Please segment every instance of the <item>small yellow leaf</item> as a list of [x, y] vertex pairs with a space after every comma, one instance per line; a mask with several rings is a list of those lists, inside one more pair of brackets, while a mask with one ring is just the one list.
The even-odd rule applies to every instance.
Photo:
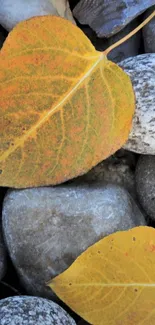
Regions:
[[91, 324], [96, 325], [155, 325], [155, 228], [141, 226], [134, 228], [128, 231], [118, 232], [106, 237], [87, 249], [82, 255], [77, 258], [70, 268], [52, 280], [49, 285], [52, 289], [60, 298], [63, 301], [78, 314]]

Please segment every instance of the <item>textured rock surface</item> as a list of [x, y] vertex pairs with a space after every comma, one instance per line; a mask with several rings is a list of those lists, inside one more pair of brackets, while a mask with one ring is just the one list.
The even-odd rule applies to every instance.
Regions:
[[90, 171], [84, 175], [77, 178], [71, 181], [75, 184], [75, 183], [79, 184], [86, 183], [91, 184], [95, 183], [100, 185], [104, 185], [109, 183], [114, 184], [120, 185], [128, 190], [133, 197], [137, 196], [136, 195], [135, 180], [135, 170], [136, 162], [135, 155], [131, 152], [121, 149], [114, 155], [100, 163], [96, 166]]
[[0, 324], [3, 325], [61, 325], [76, 325], [75, 321], [59, 306], [55, 303], [51, 301], [41, 298], [25, 296], [18, 296], [16, 297], [12, 297], [0, 300]]
[[2, 236], [1, 226], [0, 228], [0, 280], [2, 279], [5, 274], [6, 268], [6, 252]]
[[[102, 52], [106, 49], [111, 45], [115, 43], [119, 40], [125, 36], [135, 28], [137, 27], [138, 23], [139, 22], [134, 20], [121, 31], [108, 39], [102, 38], [98, 38], [95, 33], [89, 26], [85, 26], [81, 25], [81, 28], [91, 41], [97, 50]], [[141, 31], [135, 34], [135, 35], [125, 42], [110, 52], [108, 56], [108, 59], [113, 61], [114, 62], [119, 62], [129, 57], [138, 55], [139, 54], [141, 35]]]
[[136, 186], [139, 199], [140, 202], [142, 206], [146, 212], [148, 216], [152, 217], [155, 221], [155, 156], [141, 156], [138, 162], [136, 170]]
[[128, 229], [137, 225], [141, 225], [145, 224], [143, 216], [136, 205], [133, 200], [126, 191], [118, 186], [108, 185], [104, 187], [86, 186], [77, 187], [72, 185], [52, 188], [41, 188], [10, 191], [5, 199], [3, 213], [3, 227], [6, 241], [11, 258], [27, 291], [36, 295], [51, 296], [51, 291], [44, 285], [50, 278], [63, 271], [75, 260], [75, 258], [89, 246], [103, 237], [115, 231]]
[[115, 34], [121, 30], [132, 20], [143, 12], [148, 8], [155, 5], [155, 0], [144, 0], [146, 1], [138, 0], [96, 0], [80, 0], [74, 9], [73, 12], [74, 15], [81, 24], [87, 24], [96, 32], [99, 37], [109, 37]]
[[[47, 15], [59, 15], [68, 19], [72, 21], [74, 21], [69, 7], [68, 0], [30, 0], [27, 1], [23, 0], [0, 0], [0, 24], [9, 31], [10, 30], [19, 22], [34, 16]], [[37, 33], [36, 36], [37, 38]]]
[[[155, 53], [155, 16], [143, 29], [143, 34], [144, 42], [145, 52], [150, 53]], [[144, 19], [149, 15], [151, 14], [154, 9], [155, 11], [155, 6], [154, 6], [149, 10], [148, 10], [144, 16]]]
[[134, 115], [132, 129], [130, 133], [129, 138], [124, 148], [138, 153], [147, 154], [155, 154], [155, 54], [151, 53], [152, 54], [145, 54], [130, 58], [123, 61], [119, 64], [129, 75], [131, 78], [136, 98], [136, 110]]

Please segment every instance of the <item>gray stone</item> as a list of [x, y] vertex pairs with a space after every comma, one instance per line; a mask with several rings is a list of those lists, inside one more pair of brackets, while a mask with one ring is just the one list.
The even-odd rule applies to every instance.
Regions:
[[75, 321], [59, 306], [55, 303], [46, 299], [36, 297], [22, 296], [18, 296], [14, 297], [10, 297], [5, 299], [0, 300], [0, 325], [76, 325]]
[[96, 0], [80, 0], [78, 4], [74, 7], [73, 13], [76, 19], [82, 24], [87, 24], [96, 32], [99, 37], [109, 37], [115, 34], [121, 30], [131, 21], [147, 9], [155, 4], [155, 0], [144, 0], [146, 1], [138, 0]]
[[145, 224], [144, 218], [135, 203], [126, 190], [118, 186], [113, 185], [101, 186], [90, 185], [76, 186], [72, 184], [52, 188], [50, 187], [10, 191], [5, 198], [3, 209], [3, 228], [6, 242], [12, 261], [16, 268], [21, 280], [27, 291], [31, 294], [51, 297], [51, 292], [45, 285], [46, 282], [69, 267], [78, 256], [91, 245], [105, 236], [116, 231], [128, 229], [136, 226]]
[[[23, 20], [29, 19], [30, 18], [34, 16], [49, 15], [59, 15], [74, 22], [74, 20], [71, 12], [69, 6], [68, 0], [30, 0], [0, 0], [0, 24], [9, 31], [18, 23]], [[37, 33], [36, 36], [37, 38]]]
[[[98, 38], [93, 30], [88, 26], [82, 26], [81, 24], [81, 28], [87, 36], [91, 41], [97, 50], [102, 52], [108, 48], [111, 45], [115, 43], [131, 32], [134, 28], [136, 28], [139, 23], [135, 20], [129, 24], [121, 31], [115, 35], [107, 39], [103, 38]], [[138, 55], [139, 53], [140, 44], [141, 38], [141, 31], [139, 31], [139, 32], [125, 42], [114, 49], [108, 54], [108, 59], [116, 63], [121, 61], [129, 57]]]
[[135, 93], [136, 101], [136, 108], [133, 120], [132, 128], [127, 142], [124, 146], [125, 149], [133, 151], [138, 153], [145, 154], [155, 154], [155, 54], [151, 53], [152, 54], [145, 54], [130, 58], [123, 61], [119, 64], [123, 69], [131, 78], [131, 79]]
[[140, 202], [147, 214], [149, 216], [155, 220], [155, 156], [141, 156], [138, 162], [136, 170], [136, 186], [139, 199]]
[[[151, 21], [144, 26], [143, 30], [143, 34], [144, 44], [145, 52], [150, 53], [155, 53], [155, 16]], [[155, 6], [152, 7], [152, 8], [148, 10], [144, 16], [144, 19], [151, 14], [154, 9], [155, 11]]]
[[121, 149], [114, 155], [100, 163], [89, 171], [89, 172], [71, 181], [70, 182], [78, 184], [86, 183], [90, 184], [94, 184], [105, 185], [109, 183], [119, 185], [127, 189], [132, 196], [132, 197], [136, 197], [135, 178], [135, 172], [134, 172], [136, 164], [135, 158], [135, 154], [131, 152]]
[[0, 280], [4, 277], [6, 270], [6, 251], [5, 246], [3, 240], [1, 228], [0, 226]]

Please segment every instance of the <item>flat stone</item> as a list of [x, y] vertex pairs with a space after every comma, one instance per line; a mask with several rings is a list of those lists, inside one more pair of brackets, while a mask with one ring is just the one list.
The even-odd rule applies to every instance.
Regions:
[[[144, 46], [146, 54], [147, 53], [155, 53], [155, 16], [151, 21], [144, 26], [143, 31]], [[144, 19], [148, 17], [155, 9], [155, 7], [154, 5], [151, 9], [147, 10], [147, 11], [144, 15]]]
[[98, 37], [109, 37], [117, 33], [121, 30], [131, 21], [142, 13], [147, 9], [155, 4], [155, 0], [144, 0], [146, 1], [138, 0], [110, 0], [112, 1], [106, 0], [80, 0], [78, 4], [74, 7], [73, 13], [76, 19], [82, 24], [87, 24], [97, 33]]
[[145, 225], [145, 219], [134, 201], [127, 191], [119, 186], [113, 185], [100, 186], [90, 185], [76, 186], [72, 184], [63, 186], [39, 188], [9, 191], [5, 199], [3, 207], [3, 228], [6, 242], [11, 259], [16, 268], [22, 283], [29, 294], [52, 297], [52, 293], [45, 285], [46, 282], [69, 267], [76, 258], [91, 245], [110, 233], [120, 230], [124, 230], [141, 225]]
[[138, 162], [136, 170], [136, 186], [139, 200], [147, 215], [151, 217], [151, 218], [155, 220], [155, 156], [147, 155], [149, 156], [141, 156]]
[[34, 16], [49, 15], [59, 15], [65, 18], [70, 20], [75, 23], [71, 12], [69, 6], [68, 0], [30, 0], [27, 1], [23, 0], [0, 0], [0, 23], [5, 29], [9, 31], [18, 23], [23, 20], [29, 19], [30, 18]]
[[131, 78], [131, 79], [135, 93], [136, 101], [136, 108], [133, 120], [132, 127], [128, 140], [124, 146], [125, 149], [133, 151], [138, 153], [145, 154], [155, 154], [155, 54], [151, 53], [152, 54], [145, 54], [134, 57], [129, 58], [123, 61], [119, 64], [123, 69]]
[[15, 297], [11, 297], [4, 299], [0, 300], [0, 324], [3, 325], [61, 325], [76, 325], [75, 321], [59, 306], [55, 303], [49, 300], [41, 298], [36, 297], [22, 296], [17, 296]]

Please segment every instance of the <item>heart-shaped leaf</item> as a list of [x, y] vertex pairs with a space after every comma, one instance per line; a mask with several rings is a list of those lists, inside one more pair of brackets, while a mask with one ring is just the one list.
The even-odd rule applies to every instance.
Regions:
[[128, 137], [135, 105], [134, 95], [130, 78], [115, 64], [109, 61], [105, 55], [97, 51], [80, 29], [70, 22], [59, 17], [45, 16], [35, 18], [19, 23], [9, 35], [1, 51], [0, 60], [0, 185], [20, 188], [61, 183], [86, 172], [98, 163], [113, 153], [123, 145]]
[[128, 231], [118, 232], [108, 236], [98, 242], [89, 248], [72, 264], [70, 268], [52, 280], [49, 285], [60, 298], [71, 308], [91, 324], [96, 325], [155, 325], [155, 228], [141, 226], [134, 228]]

